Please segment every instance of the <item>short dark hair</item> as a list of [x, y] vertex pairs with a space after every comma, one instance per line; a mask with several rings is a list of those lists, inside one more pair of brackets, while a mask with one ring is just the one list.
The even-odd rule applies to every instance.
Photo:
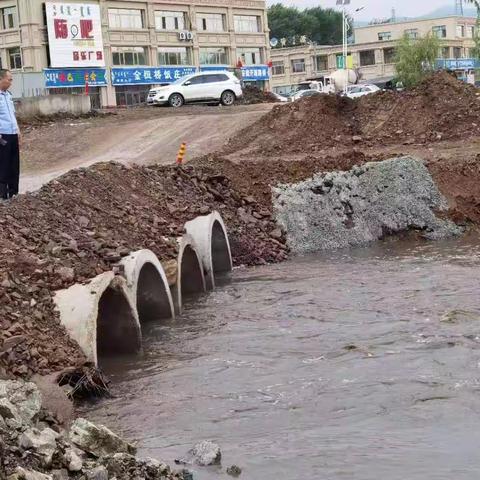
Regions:
[[0, 69], [0, 79], [3, 79], [6, 75], [6, 74], [10, 72], [10, 70], [8, 69]]

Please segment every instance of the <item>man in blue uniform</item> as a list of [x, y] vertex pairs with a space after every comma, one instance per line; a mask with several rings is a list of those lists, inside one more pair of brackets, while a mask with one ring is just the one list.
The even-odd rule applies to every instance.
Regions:
[[0, 198], [5, 199], [11, 198], [18, 193], [20, 168], [19, 163], [19, 130], [16, 118], [12, 95], [8, 90], [11, 87], [13, 79], [12, 73], [8, 70], [0, 69]]

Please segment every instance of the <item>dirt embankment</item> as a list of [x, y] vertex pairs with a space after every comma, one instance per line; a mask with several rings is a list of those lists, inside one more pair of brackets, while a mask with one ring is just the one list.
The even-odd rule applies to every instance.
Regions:
[[234, 153], [238, 156], [242, 154], [249, 157], [287, 156], [293, 154], [312, 154], [333, 146], [366, 148], [375, 145], [401, 145], [435, 143], [443, 140], [473, 137], [480, 134], [480, 91], [472, 86], [454, 79], [451, 75], [441, 72], [430, 77], [414, 89], [401, 92], [384, 92], [359, 98], [354, 101], [344, 97], [328, 95], [321, 95], [308, 98], [289, 104], [276, 106], [263, 117], [234, 136], [221, 153], [228, 155]]

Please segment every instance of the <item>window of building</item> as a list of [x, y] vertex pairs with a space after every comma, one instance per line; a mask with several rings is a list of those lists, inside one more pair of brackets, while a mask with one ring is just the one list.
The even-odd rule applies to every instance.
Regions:
[[360, 51], [360, 66], [366, 66], [375, 65], [375, 50], [367, 50], [363, 51]]
[[465, 25], [457, 25], [456, 30], [456, 36], [459, 37], [464, 38], [465, 36]]
[[7, 7], [2, 9], [1, 8], [2, 24], [2, 28], [5, 29], [10, 29], [17, 28], [18, 24], [17, 22], [17, 18], [16, 7]]
[[200, 56], [200, 64], [205, 65], [228, 65], [228, 57], [226, 48], [222, 47], [216, 48], [201, 48], [199, 52]]
[[379, 33], [378, 34], [378, 40], [380, 41], [384, 41], [391, 40], [392, 38], [392, 33], [390, 32], [381, 32]]
[[114, 29], [140, 29], [144, 28], [144, 23], [143, 19], [144, 15], [142, 10], [132, 9], [108, 8], [109, 22], [109, 26]]
[[261, 32], [261, 22], [259, 16], [235, 15], [234, 18], [234, 27], [236, 32], [245, 33], [256, 33]]
[[158, 30], [167, 30], [171, 31], [176, 30], [185, 30], [187, 27], [186, 16], [186, 12], [174, 11], [155, 11], [155, 28]]
[[396, 52], [395, 48], [385, 48], [384, 51], [384, 63], [387, 64], [391, 64], [395, 63], [396, 59]]
[[191, 65], [191, 58], [190, 49], [186, 47], [159, 47], [158, 50], [158, 64], [163, 66], [164, 65], [169, 65], [173, 66], [180, 65]]
[[283, 61], [276, 61], [272, 62], [272, 74], [273, 76], [284, 75], [285, 73], [285, 66]]
[[318, 55], [315, 57], [315, 61], [316, 71], [324, 71], [328, 70], [328, 56], [326, 55]]
[[225, 15], [221, 14], [209, 13], [197, 13], [197, 26], [198, 30], [202, 31], [206, 31], [219, 32], [225, 31]]
[[450, 58], [450, 47], [442, 47], [441, 46], [440, 53], [441, 58], [446, 59]]
[[239, 48], [237, 51], [237, 55], [244, 65], [258, 65], [262, 64], [261, 52], [260, 48]]
[[433, 34], [439, 38], [446, 38], [447, 36], [447, 29], [445, 25], [441, 25], [443, 26], [436, 26], [432, 27], [432, 30]]
[[292, 72], [295, 73], [302, 73], [306, 71], [305, 59], [303, 58], [301, 59], [295, 59], [291, 61], [292, 68]]
[[453, 57], [456, 59], [461, 58], [463, 57], [462, 52], [462, 48], [460, 47], [454, 47], [453, 50]]
[[467, 36], [470, 38], [474, 38], [475, 36], [475, 27], [473, 26], [467, 26]]
[[406, 29], [405, 32], [406, 36], [411, 39], [417, 39], [419, 36], [419, 30], [417, 29]]
[[13, 47], [15, 48], [10, 48], [7, 50], [7, 54], [9, 61], [9, 68], [13, 70], [22, 68], [22, 60], [20, 47]]
[[143, 65], [147, 65], [148, 63], [146, 59], [146, 51], [145, 47], [112, 47], [112, 59], [113, 65], [123, 65], [128, 66]]

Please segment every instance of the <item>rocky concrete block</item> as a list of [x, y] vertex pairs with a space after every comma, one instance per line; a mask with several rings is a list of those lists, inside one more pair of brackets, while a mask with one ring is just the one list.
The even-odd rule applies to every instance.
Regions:
[[103, 456], [116, 453], [128, 453], [133, 455], [137, 452], [135, 447], [122, 439], [104, 426], [98, 426], [82, 418], [78, 418], [73, 424], [70, 430], [69, 435], [70, 441], [83, 450], [97, 457]]
[[203, 441], [196, 444], [190, 452], [193, 456], [196, 463], [202, 466], [217, 465], [221, 463], [221, 452], [220, 447], [216, 444], [212, 442], [208, 441]]
[[316, 175], [312, 178], [301, 183], [289, 185], [281, 185], [273, 189], [273, 200], [276, 219], [287, 235], [287, 242], [293, 252], [301, 253], [363, 245], [382, 238], [387, 235], [412, 229], [419, 231], [425, 238], [437, 239], [459, 234], [461, 230], [452, 222], [438, 218], [435, 212], [448, 210], [448, 203], [439, 191], [426, 167], [421, 160], [406, 156], [356, 167], [346, 172], [332, 172]]
[[49, 428], [42, 430], [41, 431], [35, 428], [30, 428], [23, 433], [19, 438], [19, 447], [24, 449], [33, 451], [34, 453], [42, 458], [42, 462], [45, 467], [50, 467], [52, 462], [53, 455], [57, 447], [57, 443], [56, 441], [59, 436], [59, 434]]
[[0, 380], [0, 414], [11, 428], [19, 428], [24, 424], [26, 425], [33, 421], [37, 418], [40, 411], [42, 402], [41, 395], [35, 384], [30, 382], [14, 381], [8, 380], [6, 381]]

